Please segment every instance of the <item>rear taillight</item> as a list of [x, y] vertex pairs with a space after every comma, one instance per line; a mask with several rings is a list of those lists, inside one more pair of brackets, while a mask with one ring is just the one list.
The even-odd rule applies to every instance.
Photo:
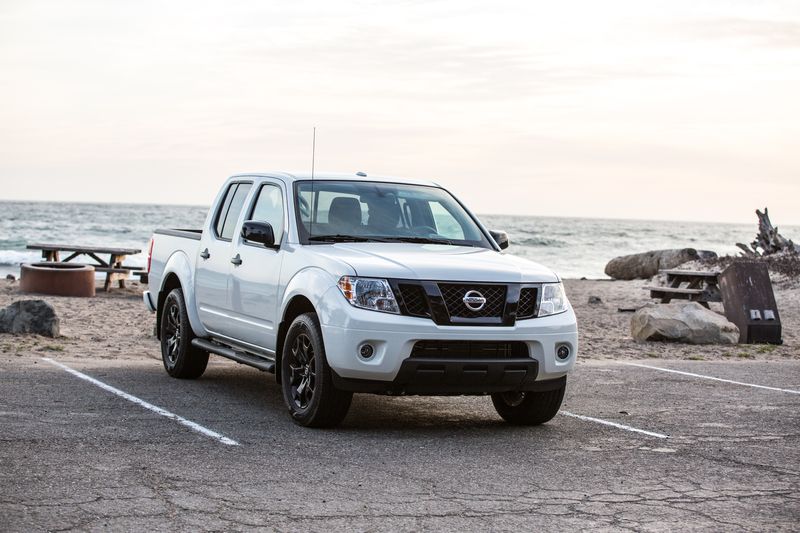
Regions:
[[154, 238], [151, 238], [149, 245], [149, 248], [147, 258], [147, 270], [148, 274], [149, 274], [151, 270], [151, 266], [152, 254], [154, 243]]

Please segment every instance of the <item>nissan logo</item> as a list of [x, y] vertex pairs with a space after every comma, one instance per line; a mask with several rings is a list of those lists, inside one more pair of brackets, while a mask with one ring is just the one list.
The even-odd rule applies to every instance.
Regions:
[[481, 293], [475, 290], [469, 290], [464, 296], [462, 300], [467, 308], [473, 311], [480, 311], [485, 305], [487, 300]]

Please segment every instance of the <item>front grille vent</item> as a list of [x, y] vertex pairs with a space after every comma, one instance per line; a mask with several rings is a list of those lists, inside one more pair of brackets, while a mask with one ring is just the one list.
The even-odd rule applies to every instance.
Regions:
[[520, 297], [518, 306], [517, 317], [519, 319], [534, 318], [536, 311], [537, 289], [534, 287], [526, 287], [521, 289]]
[[424, 288], [420, 285], [400, 283], [398, 286], [401, 298], [405, 307], [407, 313], [412, 316], [423, 317], [430, 317], [431, 315], [426, 294]]
[[527, 345], [520, 341], [502, 342], [480, 341], [448, 341], [426, 340], [416, 342], [411, 353], [411, 357], [421, 359], [435, 359], [440, 358], [451, 359], [509, 359], [530, 357]]

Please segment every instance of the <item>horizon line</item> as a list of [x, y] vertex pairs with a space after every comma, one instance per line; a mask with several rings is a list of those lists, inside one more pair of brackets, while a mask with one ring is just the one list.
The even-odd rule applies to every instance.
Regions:
[[[697, 220], [654, 218], [649, 219], [632, 217], [606, 217], [571, 215], [537, 215], [513, 213], [476, 213], [477, 216], [486, 216], [499, 217], [508, 216], [512, 217], [535, 218], [572, 219], [636, 222], [671, 222], [701, 224], [746, 225], [750, 222], [739, 221], [741, 222], [710, 220], [703, 221]], [[190, 207], [209, 209], [211, 204], [153, 203], [142, 202], [88, 201], [58, 200], [0, 199], [0, 203], [74, 204], [83, 205], [110, 205], [143, 206], [186, 207]], [[800, 228], [800, 221], [795, 223], [791, 222], [774, 224], [778, 227], [788, 227]], [[757, 226], [759, 221], [752, 222]], [[760, 207], [753, 210], [754, 216], [756, 209], [760, 209]]]

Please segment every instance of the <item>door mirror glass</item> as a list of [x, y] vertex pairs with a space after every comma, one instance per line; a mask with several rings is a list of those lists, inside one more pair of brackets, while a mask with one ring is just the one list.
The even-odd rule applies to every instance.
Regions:
[[490, 234], [495, 241], [501, 249], [507, 249], [509, 246], [509, 241], [508, 234], [503, 231], [490, 230]]
[[270, 248], [275, 246], [275, 239], [272, 225], [266, 222], [252, 221], [245, 221], [242, 227], [241, 235], [244, 240], [253, 243], [258, 243]]

